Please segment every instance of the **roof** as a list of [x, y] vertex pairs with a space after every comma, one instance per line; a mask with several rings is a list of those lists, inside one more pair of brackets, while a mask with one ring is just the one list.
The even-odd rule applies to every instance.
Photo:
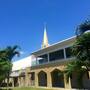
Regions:
[[48, 46], [49, 47], [39, 49], [39, 50], [33, 52], [32, 55], [34, 55], [44, 52], [42, 51], [46, 51], [51, 48], [57, 47], [57, 46], [67, 42], [70, 42], [73, 41], [71, 42], [75, 41], [76, 36], [72, 36], [74, 37], [71, 37], [61, 41]]
[[25, 58], [14, 62], [13, 63], [12, 71], [14, 71], [24, 69], [27, 67], [30, 67], [31, 65], [31, 56], [29, 56]]
[[27, 67], [31, 67], [32, 61], [33, 60], [35, 59], [32, 58], [34, 53], [35, 56], [35, 54], [42, 53], [42, 51], [47, 51], [47, 49], [53, 48], [57, 47], [57, 46], [62, 44], [63, 43], [70, 42], [75, 40], [75, 36], [70, 38], [69, 38], [61, 41], [57, 43], [53, 44], [48, 47], [38, 50], [32, 53], [33, 54], [23, 59], [13, 62], [12, 72], [13, 71], [17, 71], [18, 70], [25, 69]]

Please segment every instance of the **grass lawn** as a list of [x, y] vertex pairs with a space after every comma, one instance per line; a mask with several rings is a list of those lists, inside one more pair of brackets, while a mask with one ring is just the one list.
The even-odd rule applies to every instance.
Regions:
[[50, 90], [52, 89], [47, 89], [37, 88], [25, 87], [21, 88], [15, 88], [12, 90]]
[[4, 88], [0, 88], [0, 90], [66, 90], [68, 89], [60, 88], [55, 88], [51, 89], [45, 88], [41, 88], [29, 87], [18, 87], [12, 88], [14, 87], [10, 87], [6, 88], [8, 87], [2, 87]]
[[24, 88], [15, 88], [12, 90], [50, 90], [52, 89], [48, 89], [38, 88], [26, 87], [22, 87]]
[[28, 87], [24, 87], [20, 88], [16, 87], [17, 88], [13, 88], [5, 89], [7, 88], [0, 89], [1, 90], [52, 90], [50, 89], [46, 89], [40, 88]]

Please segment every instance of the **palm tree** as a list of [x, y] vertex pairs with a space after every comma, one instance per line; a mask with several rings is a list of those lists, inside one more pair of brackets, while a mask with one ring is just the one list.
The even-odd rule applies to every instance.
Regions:
[[6, 77], [9, 70], [11, 70], [12, 65], [10, 61], [5, 58], [1, 58], [0, 56], [0, 85], [1, 87], [2, 82], [5, 78]]
[[7, 59], [9, 59], [11, 62], [12, 60], [15, 55], [19, 56], [20, 55], [19, 51], [16, 50], [19, 48], [16, 44], [15, 46], [11, 47], [12, 46], [8, 46], [5, 51]]
[[7, 87], [9, 83], [9, 77], [12, 67], [12, 61], [13, 57], [17, 55], [18, 57], [20, 54], [18, 50], [16, 49], [20, 48], [16, 45], [12, 47], [10, 46], [9, 46], [5, 49], [0, 51], [0, 56], [2, 60], [6, 60], [8, 63], [8, 72], [6, 73], [7, 81]]
[[86, 33], [85, 33], [81, 36], [77, 38], [75, 44], [73, 46], [73, 50], [72, 50], [74, 57], [75, 55], [78, 60], [87, 61], [88, 62], [89, 61], [90, 63], [90, 32]]
[[[17, 48], [20, 48], [16, 45], [12, 47], [10, 46], [8, 46], [5, 51], [6, 55], [6, 58], [11, 62], [13, 58], [15, 55], [19, 56], [20, 54], [18, 50], [17, 52]], [[9, 77], [11, 70], [11, 68], [8, 72], [7, 79], [7, 87], [9, 83]]]
[[81, 35], [85, 32], [89, 30], [90, 30], [90, 20], [88, 19], [89, 20], [84, 20], [86, 21], [79, 25], [78, 26], [76, 30], [76, 35], [77, 37]]
[[84, 62], [77, 60], [79, 61], [73, 61], [68, 64], [64, 71], [65, 75], [66, 73], [66, 79], [68, 84], [69, 82], [69, 78], [71, 78], [74, 71], [77, 75], [77, 80], [78, 88], [81, 88], [79, 89], [83, 88], [83, 77], [86, 72], [87, 74], [87, 68], [84, 66], [86, 66]]
[[86, 33], [85, 33], [79, 36], [76, 40], [75, 44], [74, 44], [72, 49], [72, 53], [76, 58], [77, 59], [73, 61], [68, 64], [64, 72], [65, 72], [67, 81], [68, 83], [69, 77], [71, 77], [72, 73], [75, 72], [77, 73], [77, 78], [78, 88], [83, 88], [83, 83], [82, 79], [85, 73], [88, 72], [90, 65], [90, 32]]

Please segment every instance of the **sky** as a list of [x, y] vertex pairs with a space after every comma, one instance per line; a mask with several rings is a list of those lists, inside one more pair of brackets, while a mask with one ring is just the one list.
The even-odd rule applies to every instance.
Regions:
[[71, 37], [75, 35], [75, 30], [77, 26], [78, 25], [88, 18], [90, 17], [90, 0], [0, 0], [0, 47], [1, 49], [6, 47], [9, 46], [17, 45], [21, 47], [20, 52], [22, 52], [21, 55], [21, 57], [17, 58], [14, 59], [17, 60], [30, 55], [32, 52], [37, 50], [41, 48], [41, 46], [43, 38], [44, 27], [44, 23], [46, 23], [48, 36], [49, 40], [49, 44], [52, 44], [60, 41], [67, 38]]

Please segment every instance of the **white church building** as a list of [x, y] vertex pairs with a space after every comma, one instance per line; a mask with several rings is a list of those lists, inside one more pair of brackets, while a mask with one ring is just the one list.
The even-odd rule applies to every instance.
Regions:
[[[42, 45], [41, 49], [38, 50], [31, 53], [31, 55], [23, 59], [13, 62], [12, 72], [10, 76], [10, 82], [11, 82], [13, 87], [17, 86], [20, 87], [24, 86], [29, 87], [29, 86], [40, 87], [57, 88], [64, 88], [66, 89], [77, 88], [78, 84], [77, 86], [76, 78], [77, 78], [75, 73], [72, 74], [72, 78], [70, 78], [68, 85], [66, 81], [65, 77], [66, 78], [65, 74], [62, 75], [61, 72], [62, 71], [65, 69], [66, 65], [66, 64], [75, 59], [76, 58], [71, 55], [71, 48], [75, 41], [75, 37], [72, 37], [61, 41], [52, 45], [49, 45], [48, 40], [46, 29], [45, 27], [44, 29], [44, 36]], [[87, 77], [87, 74], [85, 74], [83, 84], [84, 82], [84, 87], [86, 88], [90, 88], [90, 87], [90, 70], [88, 74], [89, 75], [89, 77]]]

